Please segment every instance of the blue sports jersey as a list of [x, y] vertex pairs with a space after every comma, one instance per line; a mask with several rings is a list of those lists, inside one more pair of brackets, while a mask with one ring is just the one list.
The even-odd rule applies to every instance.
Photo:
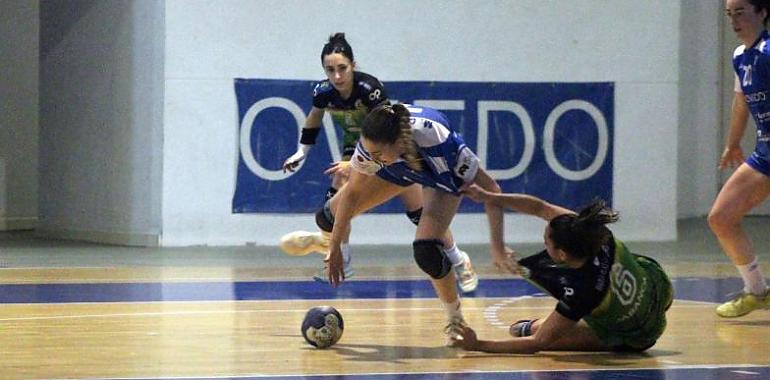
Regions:
[[755, 150], [747, 160], [748, 164], [766, 175], [770, 175], [770, 46], [769, 42], [770, 38], [768, 31], [763, 31], [755, 43], [749, 47], [742, 45], [736, 48], [733, 57], [733, 66], [740, 84], [740, 88], [754, 120], [757, 126], [757, 142]]
[[413, 138], [416, 143], [418, 153], [422, 161], [422, 170], [417, 171], [412, 169], [402, 159], [386, 166], [374, 160], [359, 141], [354, 154], [351, 160], [351, 164], [356, 171], [369, 175], [375, 174], [388, 181], [401, 186], [406, 186], [416, 183], [454, 194], [459, 194], [459, 189], [464, 183], [473, 181], [479, 168], [479, 161], [477, 157], [465, 143], [460, 135], [450, 129], [447, 119], [441, 112], [428, 107], [406, 106], [411, 115], [410, 120]]

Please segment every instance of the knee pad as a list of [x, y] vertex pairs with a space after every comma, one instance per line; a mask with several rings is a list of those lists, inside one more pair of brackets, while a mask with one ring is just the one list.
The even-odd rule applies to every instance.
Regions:
[[407, 218], [415, 225], [418, 225], [420, 220], [423, 208], [422, 207], [418, 209], [413, 211], [407, 211], [406, 214]]
[[330, 202], [326, 201], [321, 209], [317, 211], [315, 215], [316, 219], [316, 223], [319, 228], [323, 231], [331, 233], [333, 229], [334, 222], [334, 218], [331, 212], [330, 206]]
[[339, 190], [333, 187], [329, 187], [326, 192], [324, 196], [324, 202], [325, 202], [331, 199], [338, 191]]
[[415, 240], [413, 243], [414, 258], [418, 266], [426, 273], [434, 279], [442, 279], [450, 272], [452, 265], [449, 259], [443, 249], [443, 243], [437, 239], [428, 239], [424, 240]]

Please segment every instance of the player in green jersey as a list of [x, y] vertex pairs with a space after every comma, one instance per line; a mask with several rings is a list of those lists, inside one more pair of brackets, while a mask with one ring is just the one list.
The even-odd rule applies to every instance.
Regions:
[[502, 341], [480, 340], [470, 326], [455, 330], [454, 346], [475, 351], [529, 354], [544, 350], [611, 351], [643, 351], [653, 346], [664, 331], [666, 324], [665, 314], [672, 302], [673, 290], [668, 277], [658, 263], [647, 257], [631, 253], [622, 242], [616, 239], [606, 225], [617, 221], [619, 215], [599, 200], [577, 212], [554, 205], [536, 197], [523, 194], [494, 194], [472, 185], [465, 192], [470, 198], [541, 218], [548, 221], [544, 234], [545, 251], [518, 261], [520, 273], [528, 280], [559, 300], [555, 309], [545, 319], [522, 320], [512, 324], [509, 330], [514, 339]]

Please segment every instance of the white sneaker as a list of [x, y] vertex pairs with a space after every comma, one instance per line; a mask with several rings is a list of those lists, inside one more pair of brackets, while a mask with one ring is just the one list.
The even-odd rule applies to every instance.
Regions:
[[280, 248], [287, 254], [293, 256], [303, 256], [314, 252], [325, 255], [329, 252], [329, 238], [320, 232], [294, 231], [281, 237], [280, 242]]
[[469, 293], [476, 290], [479, 281], [478, 276], [474, 270], [470, 259], [466, 252], [460, 251], [463, 258], [462, 262], [452, 266], [455, 273], [456, 279], [460, 288], [463, 293]]
[[463, 328], [467, 326], [467, 323], [461, 318], [452, 318], [449, 322], [444, 328], [444, 332], [446, 336], [446, 346], [449, 347], [453, 346], [454, 339], [460, 336], [460, 332], [462, 332]]
[[509, 334], [514, 337], [526, 337], [532, 335], [532, 327], [537, 319], [530, 320], [519, 320], [512, 324], [509, 328]]

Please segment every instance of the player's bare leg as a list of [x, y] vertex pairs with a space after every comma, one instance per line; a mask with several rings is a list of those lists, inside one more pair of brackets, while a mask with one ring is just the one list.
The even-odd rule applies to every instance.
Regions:
[[[478, 276], [474, 269], [470, 258], [466, 252], [458, 248], [455, 243], [450, 229], [447, 229], [444, 237], [445, 245], [445, 252], [453, 266], [457, 283], [464, 293], [469, 293], [475, 291], [478, 285]], [[399, 196], [407, 211], [412, 212], [422, 209], [423, 205], [422, 187], [416, 184], [406, 188]]]
[[[430, 188], [423, 188], [424, 206], [422, 217], [418, 226], [415, 238], [415, 242], [435, 240], [441, 240], [445, 244], [454, 242], [446, 240], [447, 232], [453, 218], [457, 211], [461, 198], [453, 195]], [[447, 318], [447, 324], [444, 330], [448, 337], [447, 344], [451, 346], [451, 338], [457, 335], [457, 331], [466, 325], [461, 308], [461, 303], [455, 283], [455, 271], [449, 270], [444, 277], [438, 278], [431, 277], [431, 282], [438, 297], [444, 306]]]
[[742, 219], [748, 212], [770, 196], [770, 178], [743, 163], [728, 180], [718, 195], [708, 217], [709, 224], [726, 254], [738, 269], [744, 281], [744, 289], [733, 299], [719, 306], [716, 310], [717, 314], [722, 317], [739, 317], [757, 309], [765, 309], [770, 308], [770, 291], [757, 263], [757, 258], [752, 243], [741, 226]]

